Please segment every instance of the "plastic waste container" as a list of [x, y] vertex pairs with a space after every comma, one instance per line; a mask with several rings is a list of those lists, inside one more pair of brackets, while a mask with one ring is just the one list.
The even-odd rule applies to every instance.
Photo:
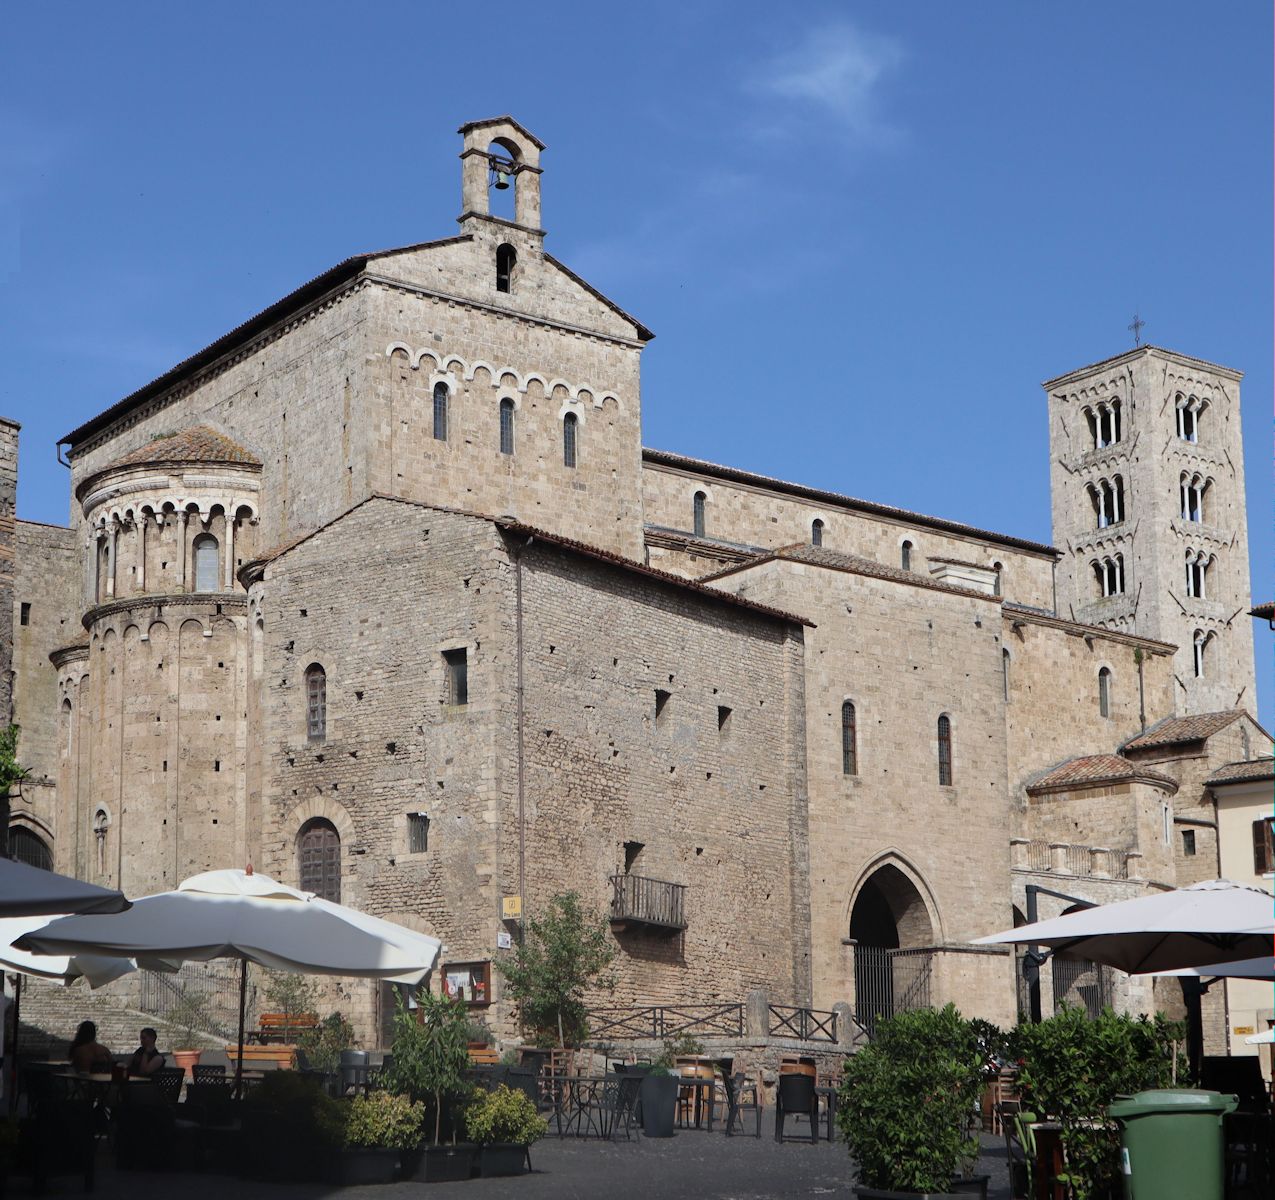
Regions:
[[1237, 1097], [1211, 1091], [1179, 1089], [1148, 1090], [1109, 1105], [1109, 1115], [1120, 1123], [1122, 1131], [1122, 1167], [1125, 1200], [1224, 1200], [1224, 1149], [1223, 1118], [1237, 1107]]

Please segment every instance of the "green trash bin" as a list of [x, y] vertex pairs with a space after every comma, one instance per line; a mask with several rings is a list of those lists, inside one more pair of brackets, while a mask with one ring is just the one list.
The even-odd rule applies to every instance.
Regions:
[[1223, 1118], [1237, 1107], [1237, 1097], [1211, 1091], [1179, 1089], [1148, 1090], [1111, 1104], [1108, 1113], [1122, 1125], [1122, 1168], [1125, 1200], [1224, 1200], [1224, 1151]]

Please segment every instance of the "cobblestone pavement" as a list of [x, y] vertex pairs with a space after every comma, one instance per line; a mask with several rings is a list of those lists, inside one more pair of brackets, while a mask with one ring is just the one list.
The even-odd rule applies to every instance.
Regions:
[[[763, 1200], [769, 1198], [851, 1196], [851, 1162], [843, 1144], [775, 1143], [772, 1138], [726, 1137], [685, 1130], [670, 1140], [635, 1139], [627, 1143], [546, 1139], [532, 1148], [533, 1174], [518, 1177], [445, 1184], [405, 1183], [359, 1188], [269, 1184], [222, 1174], [116, 1172], [107, 1153], [103, 1153], [94, 1200], [315, 1200], [332, 1195], [345, 1200], [458, 1200], [590, 1200], [596, 1196], [609, 1200]], [[1003, 1142], [984, 1135], [979, 1171], [993, 1176], [988, 1200], [1009, 1200]], [[81, 1196], [81, 1182], [74, 1176], [52, 1179], [49, 1197]], [[29, 1178], [11, 1179], [10, 1195], [30, 1195]]]

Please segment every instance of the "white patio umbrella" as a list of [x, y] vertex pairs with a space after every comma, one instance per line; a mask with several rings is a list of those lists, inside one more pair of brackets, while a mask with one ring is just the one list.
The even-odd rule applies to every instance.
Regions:
[[38, 955], [17, 948], [11, 944], [18, 938], [42, 928], [50, 922], [50, 916], [0, 918], [0, 971], [61, 982], [68, 984], [81, 977], [85, 978], [91, 988], [96, 989], [136, 970], [135, 964], [127, 958], [92, 955]]
[[1210, 880], [1174, 890], [1082, 910], [974, 940], [974, 945], [1013, 944], [1044, 945], [1057, 952], [1066, 952], [1131, 973], [1147, 973], [1242, 960], [1269, 954], [1275, 934], [1275, 897], [1261, 889], [1228, 880]]
[[116, 913], [127, 909], [131, 903], [119, 892], [103, 888], [14, 860], [0, 859], [0, 918], [78, 913]]
[[1265, 982], [1275, 982], [1275, 957], [1269, 954], [1261, 957], [1198, 967], [1181, 968], [1177, 970], [1153, 972], [1158, 977], [1177, 977], [1192, 976], [1207, 979], [1216, 978], [1250, 980]]
[[247, 962], [295, 973], [361, 977], [411, 984], [421, 983], [435, 963], [441, 943], [436, 939], [300, 891], [253, 872], [222, 869], [193, 876], [172, 891], [141, 898], [127, 912], [110, 916], [78, 916], [56, 921], [19, 939], [19, 947], [40, 954], [102, 953], [134, 958], [142, 966], [166, 968], [183, 961], [232, 957], [240, 960], [239, 1048], [236, 1069], [236, 1091], [241, 1083]]
[[1271, 1044], [1275, 1043], [1275, 1029], [1268, 1029], [1245, 1038], [1246, 1044]]

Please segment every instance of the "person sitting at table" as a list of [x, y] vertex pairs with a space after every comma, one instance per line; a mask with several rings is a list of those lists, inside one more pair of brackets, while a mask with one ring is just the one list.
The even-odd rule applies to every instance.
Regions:
[[146, 1027], [140, 1030], [140, 1045], [129, 1060], [128, 1067], [129, 1075], [133, 1077], [149, 1077], [165, 1065], [166, 1057], [156, 1049], [157, 1032], [154, 1028]]
[[86, 1019], [79, 1025], [68, 1054], [69, 1061], [75, 1070], [85, 1074], [110, 1072], [113, 1064], [111, 1052], [96, 1040], [97, 1032], [95, 1023]]

